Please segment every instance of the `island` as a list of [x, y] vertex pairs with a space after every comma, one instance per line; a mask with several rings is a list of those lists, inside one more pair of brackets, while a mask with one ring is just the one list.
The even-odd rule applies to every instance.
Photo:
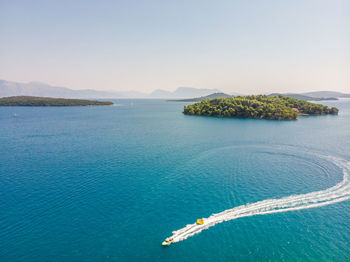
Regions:
[[113, 102], [109, 101], [100, 101], [92, 100], [74, 99], [54, 98], [46, 97], [24, 96], [13, 96], [7, 97], [0, 98], [0, 106], [102, 106], [113, 105]]
[[299, 115], [313, 115], [338, 114], [338, 109], [334, 107], [330, 108], [324, 105], [312, 103], [302, 100], [280, 95], [271, 97], [264, 95], [252, 95], [248, 96], [239, 96], [232, 98], [221, 98], [205, 100], [184, 107], [183, 113], [187, 115], [209, 116], [220, 117], [246, 118], [259, 119], [286, 120], [296, 120]]

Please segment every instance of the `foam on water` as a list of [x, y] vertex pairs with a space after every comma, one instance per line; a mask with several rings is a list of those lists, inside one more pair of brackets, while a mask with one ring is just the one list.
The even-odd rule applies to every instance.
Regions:
[[327, 189], [304, 194], [290, 196], [277, 199], [269, 199], [253, 203], [235, 207], [216, 214], [213, 214], [209, 217], [205, 219], [205, 223], [202, 225], [195, 224], [190, 224], [181, 229], [172, 232], [173, 234], [171, 237], [175, 243], [186, 239], [210, 227], [222, 222], [244, 217], [284, 212], [319, 207], [336, 203], [350, 199], [350, 183], [349, 179], [350, 167], [350, 162], [339, 158], [328, 156], [320, 156], [320, 157], [331, 161], [343, 170], [343, 180], [339, 183], [332, 187]]

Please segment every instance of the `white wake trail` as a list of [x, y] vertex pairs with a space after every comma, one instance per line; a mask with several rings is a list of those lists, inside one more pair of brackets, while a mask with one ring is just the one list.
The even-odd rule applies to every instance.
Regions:
[[177, 242], [181, 241], [219, 223], [244, 217], [267, 214], [278, 213], [305, 209], [319, 207], [344, 201], [350, 199], [350, 183], [349, 179], [350, 169], [350, 162], [345, 160], [333, 157], [322, 157], [332, 161], [343, 170], [343, 180], [334, 186], [325, 190], [317, 191], [309, 193], [297, 195], [293, 195], [278, 199], [269, 199], [250, 204], [242, 205], [213, 215], [203, 220], [206, 222], [202, 225], [195, 224], [190, 224], [181, 229], [172, 232], [172, 236], [167, 239], [173, 239], [173, 242]]

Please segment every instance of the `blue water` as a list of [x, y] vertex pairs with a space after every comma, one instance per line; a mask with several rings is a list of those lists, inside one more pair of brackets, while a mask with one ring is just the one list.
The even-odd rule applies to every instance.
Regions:
[[326, 189], [340, 182], [343, 176], [341, 169], [331, 161], [318, 157], [322, 154], [350, 160], [350, 99], [325, 103], [340, 108], [339, 116], [300, 117], [298, 121], [280, 121], [214, 118], [186, 116], [181, 113], [185, 103], [168, 102], [161, 100], [116, 100], [117, 105], [109, 107], [0, 107], [0, 261], [247, 261], [350, 261], [350, 200], [317, 208], [274, 214], [247, 217], [222, 223], [167, 248], [161, 248], [161, 242], [173, 232], [200, 218], [237, 206], [270, 198], [276, 198]]

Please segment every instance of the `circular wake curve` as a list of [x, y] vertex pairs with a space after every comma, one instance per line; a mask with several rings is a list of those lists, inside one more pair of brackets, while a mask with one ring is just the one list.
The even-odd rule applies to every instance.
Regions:
[[350, 162], [339, 158], [327, 156], [322, 156], [320, 157], [331, 161], [343, 170], [343, 180], [339, 183], [332, 187], [327, 189], [304, 194], [287, 196], [279, 199], [269, 199], [250, 204], [243, 205], [215, 214], [213, 214], [209, 217], [205, 219], [205, 223], [202, 225], [195, 224], [190, 224], [181, 229], [172, 232], [172, 236], [167, 239], [173, 239], [173, 242], [177, 242], [181, 241], [219, 223], [243, 217], [284, 212], [305, 209], [319, 207], [336, 203], [350, 199], [350, 183], [349, 179], [350, 169]]

